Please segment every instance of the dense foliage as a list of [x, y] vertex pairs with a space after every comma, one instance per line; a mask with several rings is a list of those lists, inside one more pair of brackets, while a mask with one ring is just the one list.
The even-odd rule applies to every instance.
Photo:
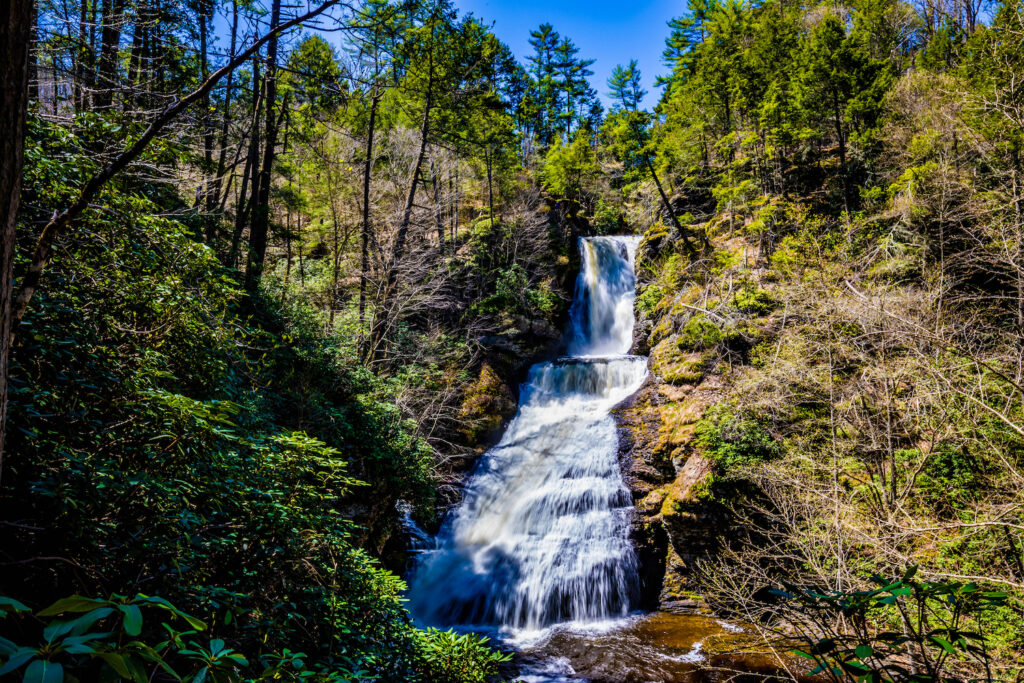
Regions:
[[[1024, 200], [1022, 193], [1024, 14], [1020, 1], [905, 4], [899, 0], [858, 0], [845, 5], [691, 0], [685, 15], [671, 20], [660, 100], [650, 112], [637, 62], [614, 69], [606, 113], [590, 81], [592, 61], [548, 23], [530, 34], [533, 54], [521, 65], [484, 22], [444, 1], [331, 3], [314, 23], [281, 31], [300, 11], [281, 2], [39, 1], [15, 274], [22, 284], [43, 273], [16, 333], [11, 360], [10, 418], [0, 497], [0, 675], [17, 672], [32, 680], [291, 680], [486, 681], [505, 659], [479, 637], [416, 628], [402, 603], [400, 509], [430, 525], [458, 498], [459, 480], [515, 408], [514, 385], [528, 363], [558, 347], [578, 235], [640, 231], [639, 350], [649, 351], [662, 419], [659, 465], [677, 477], [647, 500], [669, 536], [704, 503], [728, 521], [688, 570], [710, 607], [751, 620], [835, 680], [1011, 679], [1020, 675], [1024, 589]], [[73, 221], [51, 230], [64, 208], [78, 205]], [[690, 561], [670, 548], [667, 573]]]

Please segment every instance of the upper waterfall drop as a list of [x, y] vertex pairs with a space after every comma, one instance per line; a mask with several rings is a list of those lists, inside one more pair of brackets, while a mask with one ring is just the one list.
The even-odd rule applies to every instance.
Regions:
[[580, 238], [580, 267], [573, 304], [570, 312], [571, 335], [568, 347], [570, 356], [616, 355], [628, 353], [633, 343], [634, 314], [633, 310], [636, 283], [634, 270], [635, 252], [642, 237], [636, 236]]
[[636, 556], [628, 538], [631, 498], [618, 470], [616, 425], [608, 411], [637, 390], [646, 378], [646, 358], [626, 355], [632, 345], [634, 286], [633, 260], [639, 237], [581, 238], [581, 270], [570, 315], [569, 356], [533, 366], [521, 392], [519, 410], [499, 443], [484, 455], [466, 486], [464, 501], [442, 526], [434, 549], [423, 554], [410, 582], [410, 609], [416, 618], [428, 624], [498, 627], [507, 630], [533, 630], [561, 622], [594, 622], [625, 616], [634, 602], [638, 588]]

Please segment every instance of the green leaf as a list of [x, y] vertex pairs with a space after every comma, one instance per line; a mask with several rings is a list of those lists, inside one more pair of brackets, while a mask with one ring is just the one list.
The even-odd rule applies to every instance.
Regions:
[[31, 610], [22, 603], [10, 597], [0, 596], [0, 612], [7, 613], [27, 612]]
[[866, 665], [851, 661], [841, 662], [843, 669], [857, 676], [870, 673], [870, 669]]
[[38, 612], [36, 616], [54, 616], [66, 612], [87, 612], [101, 606], [109, 604], [107, 601], [98, 600], [76, 595], [56, 601], [48, 607]]
[[18, 650], [17, 644], [5, 638], [0, 637], [0, 656], [9, 656]]
[[955, 653], [955, 649], [953, 645], [947, 640], [934, 635], [929, 637], [929, 639], [940, 646], [945, 651], [950, 654]]
[[148, 683], [149, 679], [146, 671], [140, 662], [134, 658], [125, 659], [125, 662], [129, 669], [134, 683]]
[[242, 655], [238, 653], [233, 653], [226, 656], [243, 667], [248, 666], [248, 660]]
[[61, 664], [44, 660], [34, 660], [28, 667], [25, 672], [22, 683], [63, 683], [64, 677], [63, 672], [63, 668]]
[[874, 650], [870, 645], [866, 644], [860, 644], [855, 649], [855, 653], [858, 658], [862, 660], [866, 659], [870, 657], [874, 654]]
[[126, 633], [131, 636], [136, 636], [140, 635], [142, 626], [142, 616], [141, 611], [137, 605], [130, 604], [120, 605], [117, 607], [124, 615], [123, 624]]
[[36, 650], [32, 648], [22, 647], [16, 651], [4, 665], [0, 669], [0, 676], [15, 671], [32, 658], [36, 654]]
[[131, 679], [131, 674], [123, 656], [115, 653], [106, 652], [102, 652], [95, 655], [105, 662], [119, 675], [123, 678], [127, 679]]
[[813, 646], [812, 651], [815, 654], [823, 654], [831, 652], [836, 649], [836, 644], [834, 640], [830, 638], [825, 638], [820, 640]]
[[162, 597], [156, 596], [147, 596], [143, 594], [138, 594], [135, 599], [136, 602], [151, 604], [171, 612], [175, 615], [183, 619], [196, 630], [205, 630], [206, 626], [204, 622], [181, 611], [171, 603]]
[[114, 612], [113, 608], [105, 607], [99, 609], [95, 609], [75, 619], [68, 621], [59, 621], [52, 623], [44, 629], [43, 635], [47, 642], [51, 642], [57, 638], [65, 634], [70, 633], [74, 635], [80, 635], [96, 622], [108, 616]]

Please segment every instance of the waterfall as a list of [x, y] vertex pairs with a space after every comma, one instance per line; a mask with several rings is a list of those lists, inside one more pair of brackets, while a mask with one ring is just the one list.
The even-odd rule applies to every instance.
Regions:
[[521, 392], [519, 409], [500, 442], [483, 456], [466, 487], [464, 500], [442, 527], [434, 549], [423, 554], [410, 583], [410, 609], [419, 620], [432, 625], [467, 625], [496, 627], [507, 630], [533, 630], [561, 622], [597, 622], [626, 615], [637, 592], [636, 558], [628, 537], [631, 498], [618, 469], [616, 426], [608, 411], [637, 390], [646, 377], [646, 359], [627, 355], [632, 343], [635, 278], [632, 265], [639, 237], [599, 237], [580, 239], [581, 267], [570, 317], [569, 356], [533, 366]]

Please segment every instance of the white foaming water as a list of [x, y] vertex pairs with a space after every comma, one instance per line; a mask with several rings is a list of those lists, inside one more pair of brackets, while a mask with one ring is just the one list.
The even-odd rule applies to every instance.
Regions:
[[506, 633], [526, 635], [556, 623], [594, 624], [626, 616], [637, 591], [636, 557], [628, 538], [631, 499], [620, 475], [617, 459], [617, 431], [609, 409], [639, 389], [646, 376], [646, 358], [626, 355], [632, 344], [635, 279], [632, 263], [639, 237], [603, 237], [580, 239], [581, 269], [571, 314], [569, 356], [532, 367], [521, 392], [519, 410], [498, 445], [486, 453], [468, 483], [462, 504], [441, 529], [435, 550], [425, 552], [411, 580], [410, 609], [418, 619], [428, 624], [495, 627]]
[[580, 239], [581, 269], [577, 279], [575, 296], [571, 311], [571, 338], [569, 344], [569, 356], [612, 355], [627, 353], [633, 343], [635, 280], [633, 266], [636, 249], [641, 239], [638, 235], [623, 237], [601, 237]]

